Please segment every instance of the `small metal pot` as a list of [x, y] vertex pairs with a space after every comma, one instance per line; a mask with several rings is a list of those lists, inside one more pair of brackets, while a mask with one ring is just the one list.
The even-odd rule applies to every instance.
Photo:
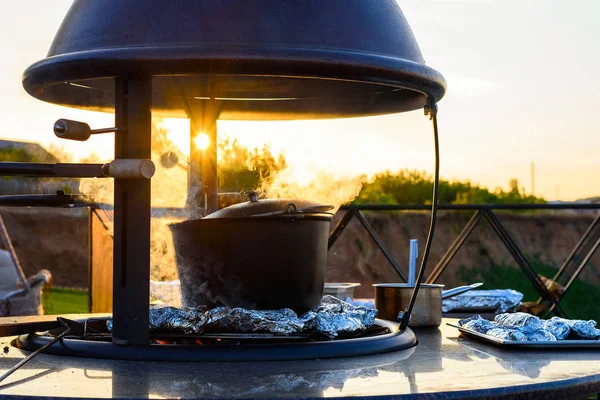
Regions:
[[[441, 324], [442, 316], [442, 300], [452, 297], [478, 287], [483, 283], [476, 283], [471, 285], [458, 287], [448, 290], [442, 291], [444, 285], [438, 284], [421, 284], [412, 312], [409, 325], [411, 327], [437, 327]], [[405, 283], [382, 283], [373, 285], [375, 290], [375, 307], [378, 311], [378, 317], [384, 319], [396, 321], [400, 312], [406, 310], [415, 287]]]
[[300, 200], [280, 199], [257, 200], [255, 193], [248, 193], [252, 201], [235, 205], [218, 211], [200, 220], [192, 220], [170, 225], [173, 237], [184, 306], [195, 306], [204, 305], [211, 308], [219, 306], [242, 307], [252, 309], [273, 309], [290, 308], [299, 313], [305, 312], [319, 304], [323, 295], [329, 227], [333, 215], [327, 212], [331, 207]]
[[[411, 327], [437, 327], [441, 324], [442, 316], [442, 289], [445, 285], [437, 284], [422, 284], [419, 290], [413, 309], [409, 325]], [[398, 283], [373, 284], [375, 291], [375, 307], [378, 311], [378, 318], [396, 321], [399, 313], [408, 307], [414, 288], [408, 284]]]

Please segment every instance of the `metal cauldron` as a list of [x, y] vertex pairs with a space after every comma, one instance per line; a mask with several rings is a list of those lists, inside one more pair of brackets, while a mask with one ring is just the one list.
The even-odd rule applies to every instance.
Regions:
[[251, 201], [235, 205], [218, 211], [200, 220], [191, 220], [171, 225], [184, 306], [225, 306], [255, 309], [273, 309], [290, 308], [301, 314], [318, 305], [323, 295], [329, 228], [333, 215], [325, 211], [334, 207], [300, 200], [280, 199], [259, 200], [252, 194]]

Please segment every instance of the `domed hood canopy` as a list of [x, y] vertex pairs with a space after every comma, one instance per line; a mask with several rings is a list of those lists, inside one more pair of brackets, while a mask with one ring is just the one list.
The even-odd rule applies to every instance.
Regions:
[[208, 101], [219, 108], [220, 119], [250, 120], [339, 118], [404, 112], [424, 107], [429, 96], [438, 101], [445, 93], [445, 82], [441, 74], [426, 65], [410, 28], [395, 0], [284, 0], [128, 0], [96, 1], [76, 0], [64, 20], [45, 59], [30, 66], [23, 75], [23, 86], [28, 93], [41, 100], [72, 107], [113, 112], [114, 106], [114, 77], [153, 76], [153, 109], [160, 115], [186, 117], [207, 106]]

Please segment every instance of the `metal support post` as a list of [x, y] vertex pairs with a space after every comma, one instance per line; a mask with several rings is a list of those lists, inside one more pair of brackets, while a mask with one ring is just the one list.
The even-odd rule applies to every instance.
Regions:
[[[581, 258], [578, 254], [587, 243], [592, 233], [597, 226], [600, 221], [600, 214], [598, 214], [591, 223], [586, 230], [578, 242], [564, 261], [552, 279], [555, 282], [559, 282], [560, 278], [564, 275], [569, 275], [567, 270], [572, 261], [578, 262]], [[539, 305], [542, 301], [542, 298], [539, 298], [537, 302]], [[571, 278], [573, 275], [571, 273]]]
[[[190, 171], [188, 187], [193, 190], [189, 191], [190, 196], [187, 203], [188, 207], [200, 207], [204, 209], [205, 214], [209, 214], [218, 210], [218, 186], [217, 163], [218, 140], [217, 133], [217, 121], [223, 106], [223, 102], [212, 100], [199, 110], [188, 110], [187, 112], [190, 119]], [[207, 147], [202, 149], [197, 147], [196, 139], [199, 134], [204, 134], [208, 136], [208, 143]], [[201, 186], [195, 189], [194, 185]]]
[[328, 244], [328, 251], [332, 247], [351, 220], [354, 216], [354, 209], [347, 209], [344, 215], [340, 221], [336, 225], [329, 235]]
[[[149, 340], [149, 301], [150, 255], [151, 183], [150, 179], [115, 179], [114, 230], [113, 305], [113, 342], [119, 344], [146, 345]], [[151, 117], [152, 81], [150, 77], [130, 79], [117, 78], [115, 89], [115, 123], [118, 128], [128, 128], [115, 135], [115, 159], [151, 159]]]
[[405, 282], [407, 282], [407, 278], [404, 272], [400, 268], [400, 267], [381, 240], [379, 239], [374, 230], [370, 224], [359, 211], [355, 211], [356, 216], [368, 233], [372, 239], [382, 252], [388, 261], [392, 266], [401, 279]]
[[482, 210], [477, 210], [470, 219], [453, 242], [451, 246], [446, 252], [435, 267], [426, 280], [426, 283], [434, 283], [444, 271], [450, 262], [477, 225], [483, 214]]
[[510, 235], [503, 226], [491, 210], [487, 210], [485, 213], [486, 218], [505, 246], [509, 251], [519, 266], [533, 285], [537, 292], [548, 301], [556, 306], [557, 314], [562, 317], [566, 317], [565, 313], [557, 302], [557, 300], [544, 284], [529, 263]]
[[600, 245], [600, 238], [597, 239], [592, 248], [581, 262], [574, 273], [572, 275], [568, 282], [565, 286], [564, 292], [561, 294], [557, 300], [557, 302], [551, 305], [547, 313], [547, 315], [555, 311], [556, 307], [562, 300], [565, 296], [570, 288], [582, 271]]

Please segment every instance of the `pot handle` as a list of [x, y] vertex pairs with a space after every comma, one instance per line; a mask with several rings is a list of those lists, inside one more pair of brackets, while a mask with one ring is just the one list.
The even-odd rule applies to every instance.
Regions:
[[457, 287], [449, 290], [442, 291], [442, 299], [447, 299], [466, 292], [483, 285], [483, 283], [479, 282], [481, 283], [475, 283], [470, 285]]

